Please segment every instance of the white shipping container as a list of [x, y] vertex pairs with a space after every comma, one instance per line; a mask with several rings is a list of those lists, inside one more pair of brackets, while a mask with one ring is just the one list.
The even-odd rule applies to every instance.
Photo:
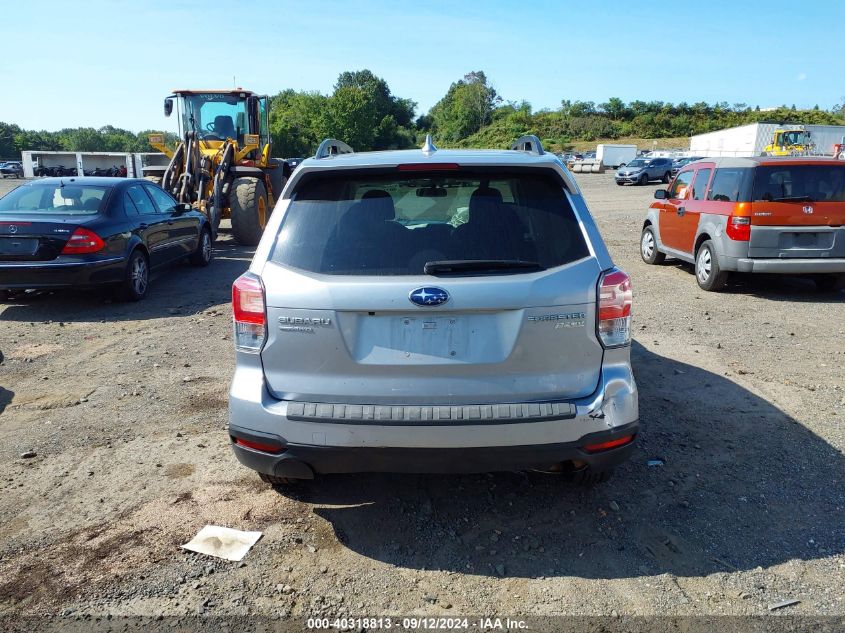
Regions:
[[637, 154], [637, 145], [610, 144], [597, 144], [596, 159], [605, 166], [614, 169], [626, 164], [635, 158]]
[[774, 131], [780, 129], [803, 129], [810, 133], [810, 140], [815, 146], [815, 153], [823, 155], [832, 155], [834, 144], [841, 143], [845, 134], [845, 126], [815, 125], [803, 125], [786, 122], [781, 124], [775, 123], [755, 123], [693, 136], [690, 139], [690, 154], [711, 157], [738, 157], [759, 156], [763, 154], [766, 147], [771, 144]]

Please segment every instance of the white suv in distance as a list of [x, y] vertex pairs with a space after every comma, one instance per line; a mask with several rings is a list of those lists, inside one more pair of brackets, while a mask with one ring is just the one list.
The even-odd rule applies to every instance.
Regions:
[[437, 150], [428, 139], [422, 150], [355, 153], [344, 143], [329, 139], [293, 173], [269, 221], [249, 269], [233, 285], [236, 368], [230, 391], [230, 437], [237, 459], [275, 486], [325, 473], [366, 472], [476, 472], [533, 469], [563, 473], [582, 483], [601, 481], [631, 453], [638, 430], [637, 391], [630, 364], [632, 291], [629, 277], [614, 266], [573, 177], [556, 156], [544, 152], [537, 137], [521, 137], [510, 150]]

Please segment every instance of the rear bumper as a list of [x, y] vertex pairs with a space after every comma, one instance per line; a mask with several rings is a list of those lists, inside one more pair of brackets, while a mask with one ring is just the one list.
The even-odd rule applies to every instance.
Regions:
[[44, 289], [93, 286], [118, 282], [124, 277], [125, 259], [122, 255], [91, 261], [64, 261], [60, 260], [44, 262], [0, 262], [0, 289]]
[[813, 273], [845, 273], [845, 258], [830, 259], [826, 258], [796, 258], [792, 259], [756, 258], [726, 258], [725, 265], [721, 267], [726, 270], [732, 270], [745, 273], [779, 273], [790, 274]]
[[254, 432], [231, 425], [229, 430], [235, 455], [241, 464], [259, 472], [276, 476], [309, 479], [318, 474], [366, 472], [417, 473], [475, 473], [532, 469], [550, 470], [564, 462], [583, 463], [593, 471], [606, 471], [627, 460], [634, 449], [635, 441], [598, 453], [590, 453], [581, 448], [586, 444], [599, 443], [637, 434], [640, 425], [637, 421], [606, 431], [588, 434], [576, 443], [568, 443], [462, 448], [340, 447], [288, 444], [282, 454], [271, 454], [237, 445], [233, 441], [238, 438], [266, 443], [281, 442], [279, 437], [257, 436]]
[[[349, 405], [325, 405], [327, 414], [303, 415], [299, 403], [274, 399], [267, 391], [259, 360], [238, 362], [229, 397], [230, 417], [229, 432], [238, 461], [262, 473], [305, 478], [312, 473], [371, 472], [480, 472], [546, 467], [575, 459], [601, 471], [629, 457], [631, 446], [590, 454], [581, 448], [586, 444], [598, 443], [638, 432], [638, 393], [625, 350], [607, 350], [606, 358], [616, 355], [618, 362], [604, 365], [597, 390], [588, 397], [573, 399], [558, 407], [542, 405], [542, 416], [527, 415], [515, 405], [480, 405], [493, 413], [479, 419], [473, 416], [476, 407], [422, 407], [438, 414], [416, 416], [416, 407], [374, 407], [371, 419], [357, 419]], [[277, 447], [277, 454], [234, 445], [235, 438]], [[390, 416], [380, 417], [379, 408], [395, 411]], [[507, 407], [508, 415], [496, 412]], [[445, 415], [452, 408], [451, 418]]]

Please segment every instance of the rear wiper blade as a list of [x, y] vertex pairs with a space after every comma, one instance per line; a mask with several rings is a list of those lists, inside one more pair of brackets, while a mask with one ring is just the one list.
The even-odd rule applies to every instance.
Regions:
[[791, 201], [802, 202], [812, 202], [815, 200], [810, 196], [805, 196], [799, 196], [779, 197], [770, 199], [773, 202], [787, 202]]
[[442, 260], [427, 262], [424, 267], [425, 274], [433, 275], [447, 273], [455, 273], [473, 271], [487, 271], [510, 270], [520, 269], [521, 270], [545, 270], [538, 262], [519, 260]]

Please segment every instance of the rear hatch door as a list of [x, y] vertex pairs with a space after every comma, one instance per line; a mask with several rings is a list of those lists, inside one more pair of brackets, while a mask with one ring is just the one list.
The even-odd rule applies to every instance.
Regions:
[[750, 257], [769, 258], [811, 258], [815, 257], [836, 258], [845, 257], [845, 166], [831, 161], [807, 164], [787, 162], [777, 165], [765, 164], [757, 168], [754, 179], [752, 210], [752, 225], [749, 250]]
[[[598, 384], [603, 350], [595, 334], [596, 285], [600, 272], [596, 259], [589, 258], [555, 271], [494, 277], [435, 279], [423, 277], [392, 279], [373, 277], [348, 278], [341, 283], [268, 263], [262, 275], [267, 294], [268, 339], [261, 355], [268, 386], [277, 398], [324, 402], [416, 404], [463, 404], [568, 399], [591, 394]], [[419, 307], [408, 298], [422, 289], [430, 294], [445, 290], [450, 300], [436, 307]]]
[[596, 288], [601, 271], [561, 181], [552, 169], [455, 168], [428, 173], [364, 170], [312, 181], [299, 188], [287, 210], [271, 256], [261, 272], [267, 299], [268, 338], [261, 356], [268, 387], [277, 398], [303, 401], [366, 404], [465, 404], [563, 400], [592, 394], [599, 381], [603, 349], [595, 334]]

